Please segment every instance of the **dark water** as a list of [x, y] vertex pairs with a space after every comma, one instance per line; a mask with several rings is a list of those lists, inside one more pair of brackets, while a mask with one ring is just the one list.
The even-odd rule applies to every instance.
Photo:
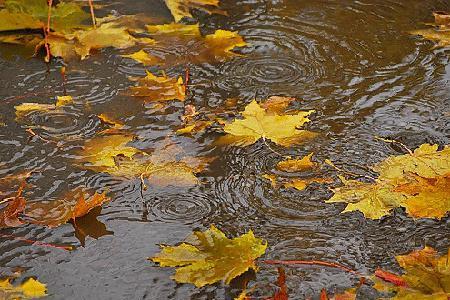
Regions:
[[[16, 240], [0, 238], [0, 273], [7, 276], [19, 267], [24, 269], [23, 276], [35, 276], [47, 285], [51, 299], [232, 299], [239, 289], [218, 284], [200, 289], [176, 283], [169, 278], [174, 270], [157, 268], [145, 258], [158, 252], [158, 243], [173, 244], [183, 240], [193, 229], [206, 229], [212, 222], [231, 237], [251, 229], [270, 244], [265, 258], [335, 261], [370, 275], [378, 266], [398, 271], [393, 257], [427, 245], [446, 252], [450, 236], [449, 219], [413, 221], [401, 209], [380, 221], [367, 220], [360, 213], [340, 214], [344, 206], [323, 203], [332, 195], [324, 186], [314, 185], [302, 192], [291, 189], [274, 190], [260, 175], [271, 171], [280, 158], [261, 142], [246, 148], [216, 147], [212, 143], [220, 135], [210, 130], [197, 137], [179, 137], [174, 140], [189, 154], [219, 157], [200, 176], [202, 184], [192, 188], [165, 187], [148, 189], [141, 197], [139, 180], [129, 181], [75, 168], [72, 163], [75, 151], [104, 128], [95, 115], [106, 112], [122, 121], [140, 138], [134, 145], [142, 149], [151, 148], [179, 127], [184, 108], [182, 103], [174, 102], [156, 109], [122, 94], [132, 83], [126, 78], [131, 75], [144, 75], [144, 67], [118, 55], [125, 52], [107, 49], [82, 62], [71, 62], [67, 70], [67, 92], [75, 98], [75, 103], [65, 112], [36, 115], [33, 120], [36, 130], [45, 139], [64, 142], [60, 148], [35, 138], [30, 140], [25, 126], [15, 122], [14, 106], [23, 102], [53, 103], [52, 97], [63, 93], [59, 69], [62, 63], [54, 62], [48, 67], [39, 59], [29, 59], [20, 54], [20, 47], [0, 45], [0, 121], [6, 125], [0, 128], [0, 177], [26, 170], [42, 170], [31, 178], [34, 188], [26, 193], [27, 199], [35, 201], [56, 199], [66, 191], [82, 186], [101, 191], [107, 190], [112, 199], [99, 213], [98, 218], [106, 227], [95, 221], [95, 215], [85, 221], [96, 239], [87, 237], [83, 248], [71, 224], [52, 229], [30, 225], [0, 232], [43, 242], [78, 246], [72, 252], [29, 244]], [[197, 14], [203, 31], [207, 33], [218, 29], [237, 30], [251, 45], [241, 51], [246, 55], [221, 64], [181, 65], [166, 70], [170, 76], [183, 75], [187, 65], [190, 69], [192, 85], [187, 103], [209, 110], [221, 107], [227, 98], [238, 98], [237, 109], [242, 110], [256, 95], [260, 101], [272, 95], [296, 96], [298, 108], [317, 110], [309, 126], [321, 135], [304, 146], [276, 150], [288, 155], [305, 155], [313, 151], [320, 162], [327, 158], [355, 173], [366, 173], [364, 166], [372, 165], [388, 156], [401, 154], [402, 150], [374, 139], [376, 135], [398, 139], [413, 149], [424, 142], [450, 144], [450, 49], [432, 49], [434, 44], [407, 33], [432, 21], [432, 11], [450, 9], [450, 2], [442, 0], [360, 0], [313, 0], [233, 1], [223, 0], [221, 6], [229, 16]], [[324, 287], [331, 293], [353, 287], [358, 279], [339, 270], [320, 268], [289, 268], [286, 273], [291, 299], [317, 298]], [[123, 14], [143, 12], [170, 22], [170, 14], [161, 1], [116, 1], [102, 11], [115, 10]], [[262, 266], [256, 278], [258, 295], [270, 296], [276, 281], [276, 268]], [[336, 171], [328, 170], [322, 176], [336, 176]], [[370, 299], [369, 290], [361, 299]]]

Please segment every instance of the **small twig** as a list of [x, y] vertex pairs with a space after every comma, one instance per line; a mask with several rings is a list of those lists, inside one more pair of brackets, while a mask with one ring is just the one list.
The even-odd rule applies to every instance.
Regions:
[[42, 242], [25, 238], [7, 234], [0, 234], [0, 237], [6, 238], [10, 238], [16, 240], [22, 241], [30, 244], [35, 245], [41, 246], [54, 248], [64, 250], [68, 250], [70, 251], [74, 249], [74, 247], [72, 246], [61, 246], [49, 243]]
[[94, 8], [92, 0], [87, 0], [89, 1], [90, 11], [91, 16], [92, 20], [93, 28], [96, 28], [97, 27], [96, 22], [95, 14], [94, 12]]
[[338, 171], [345, 174], [356, 177], [363, 177], [369, 179], [373, 181], [376, 181], [376, 178], [369, 175], [364, 175], [351, 172], [338, 167], [328, 159], [326, 159], [324, 163], [332, 167]]
[[378, 140], [380, 140], [384, 142], [390, 143], [397, 144], [401, 146], [411, 155], [413, 155], [413, 151], [410, 149], [404, 144], [396, 140], [391, 139], [387, 139], [377, 136], [373, 137]]
[[356, 275], [363, 277], [364, 276], [360, 273], [345, 266], [341, 265], [337, 263], [328, 262], [315, 260], [308, 261], [298, 260], [263, 260], [262, 263], [273, 265], [285, 265], [289, 266], [296, 265], [309, 265], [322, 266], [334, 268], [337, 268]]

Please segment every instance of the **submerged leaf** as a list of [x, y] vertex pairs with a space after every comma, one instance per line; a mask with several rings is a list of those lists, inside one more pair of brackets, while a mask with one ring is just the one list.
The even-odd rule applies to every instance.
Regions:
[[144, 97], [144, 101], [162, 101], [175, 100], [184, 101], [186, 96], [184, 83], [182, 78], [178, 76], [178, 79], [168, 77], [164, 75], [160, 77], [156, 76], [147, 70], [147, 76], [143, 78], [133, 79], [139, 83], [139, 85], [130, 88], [132, 96], [139, 97]]
[[200, 32], [198, 24], [192, 25], [174, 24], [154, 25], [148, 25], [147, 30], [153, 38], [148, 46], [149, 50], [145, 51], [141, 50], [132, 54], [123, 56], [133, 59], [147, 66], [153, 66], [157, 65], [167, 67], [182, 63], [188, 61], [192, 63], [215, 62], [220, 62], [237, 55], [233, 50], [238, 47], [243, 47], [248, 45], [238, 33], [224, 30], [218, 30], [211, 34], [203, 37]]
[[284, 160], [278, 163], [276, 167], [279, 170], [287, 172], [298, 172], [307, 170], [312, 168], [316, 166], [316, 162], [315, 164], [311, 159], [314, 153], [310, 153], [310, 154], [300, 159], [290, 159]]
[[137, 178], [139, 177], [147, 179], [150, 184], [154, 186], [164, 187], [169, 186], [190, 186], [200, 183], [195, 174], [204, 170], [211, 159], [204, 157], [190, 157], [186, 155], [180, 147], [174, 144], [164, 144], [158, 148], [150, 155], [136, 155], [130, 158], [116, 159], [116, 168], [110, 168], [108, 172], [113, 175], [129, 178]]
[[0, 299], [34, 299], [43, 297], [47, 296], [46, 292], [47, 290], [46, 285], [41, 283], [33, 278], [29, 278], [19, 286], [12, 286], [10, 279], [6, 279], [0, 280]]
[[344, 202], [348, 204], [344, 212], [355, 211], [361, 211], [367, 218], [378, 219], [389, 214], [394, 208], [404, 207], [409, 215], [415, 218], [433, 218], [440, 219], [445, 216], [450, 209], [450, 195], [448, 191], [450, 187], [450, 149], [448, 145], [438, 152], [438, 145], [423, 144], [411, 154], [389, 157], [375, 166], [373, 170], [379, 172], [379, 177], [372, 183], [364, 183], [353, 180], [348, 181], [343, 178], [344, 187], [336, 188], [334, 196], [326, 202]]
[[314, 134], [308, 131], [297, 129], [311, 120], [306, 117], [315, 111], [312, 110], [291, 115], [286, 115], [270, 114], [254, 100], [245, 108], [245, 110], [242, 114], [243, 119], [236, 119], [231, 123], [225, 125], [224, 130], [228, 135], [221, 139], [219, 139], [219, 143], [226, 143], [230, 142], [242, 145], [250, 145], [262, 138], [270, 140], [275, 143], [284, 146], [289, 146], [303, 141], [308, 138], [312, 137]]
[[[392, 299], [400, 300], [419, 299], [442, 300], [447, 300], [450, 296], [450, 251], [448, 254], [441, 256], [433, 249], [429, 247], [425, 247], [424, 249], [416, 251], [406, 255], [396, 257], [397, 261], [404, 271], [404, 275], [397, 275], [383, 271], [374, 274], [379, 278], [374, 286], [377, 290], [384, 291], [391, 291], [397, 293]], [[385, 272], [391, 276], [384, 276]], [[395, 280], [392, 280], [393, 276], [396, 276]]]
[[190, 9], [201, 9], [209, 13], [212, 13], [208, 9], [208, 7], [218, 7], [219, 3], [219, 0], [165, 0], [167, 6], [171, 12], [176, 22], [178, 22], [185, 17], [192, 17], [191, 12], [190, 14]]
[[209, 229], [203, 232], [196, 232], [183, 243], [178, 246], [162, 246], [161, 252], [150, 260], [159, 263], [161, 267], [178, 267], [174, 278], [177, 282], [195, 284], [198, 288], [208, 284], [212, 284], [221, 280], [228, 284], [233, 279], [249, 269], [256, 269], [255, 260], [266, 252], [267, 244], [260, 239], [255, 237], [252, 231], [238, 237], [231, 239], [227, 238], [225, 234], [212, 225]]

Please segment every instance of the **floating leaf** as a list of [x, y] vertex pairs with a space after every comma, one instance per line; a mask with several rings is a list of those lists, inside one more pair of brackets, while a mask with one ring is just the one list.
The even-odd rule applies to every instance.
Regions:
[[441, 256], [433, 249], [429, 247], [425, 247], [424, 249], [413, 252], [407, 255], [395, 257], [404, 271], [404, 275], [397, 275], [383, 271], [379, 271], [375, 274], [378, 278], [374, 287], [378, 290], [383, 291], [391, 291], [397, 293], [392, 299], [398, 300], [417, 299], [447, 300], [450, 296], [450, 250], [448, 254]]
[[[79, 56], [83, 60], [94, 50], [111, 47], [119, 49], [124, 49], [136, 45], [139, 40], [132, 36], [127, 28], [122, 27], [114, 20], [106, 22], [104, 21], [99, 21], [97, 27], [74, 31], [72, 34], [64, 34], [56, 32], [49, 34], [47, 40], [50, 45], [50, 51], [53, 56], [61, 57], [66, 60], [69, 60]], [[42, 47], [46, 44], [43, 40], [37, 47]]]
[[219, 3], [219, 0], [165, 0], [167, 6], [171, 12], [176, 22], [178, 22], [185, 17], [193, 18], [190, 12], [190, 9], [201, 9], [206, 12], [211, 13], [208, 7], [218, 7]]
[[76, 203], [76, 204], [72, 210], [72, 219], [73, 219], [87, 215], [93, 208], [99, 207], [103, 205], [103, 203], [104, 203], [110, 200], [111, 199], [107, 198], [105, 193], [100, 194], [96, 193], [88, 200], [86, 200], [85, 195], [86, 194], [82, 193], [81, 194]]
[[254, 100], [247, 106], [242, 114], [243, 119], [236, 119], [231, 123], [225, 125], [224, 130], [228, 135], [218, 140], [220, 144], [229, 143], [238, 144], [239, 146], [250, 145], [262, 138], [283, 146], [289, 146], [303, 141], [311, 137], [315, 134], [304, 130], [297, 129], [310, 121], [307, 117], [315, 111], [312, 110], [291, 115], [286, 115], [270, 114]]
[[221, 280], [228, 284], [233, 279], [249, 269], [257, 270], [255, 263], [256, 259], [265, 253], [267, 246], [261, 239], [255, 237], [252, 231], [238, 237], [231, 239], [227, 238], [225, 234], [212, 225], [209, 229], [203, 232], [194, 232], [185, 242], [178, 246], [162, 246], [162, 251], [150, 260], [159, 263], [161, 267], [178, 267], [174, 278], [177, 282], [195, 284], [198, 288], [208, 284], [212, 284]]
[[136, 97], [143, 97], [145, 101], [160, 101], [177, 100], [184, 101], [186, 96], [184, 83], [182, 78], [178, 76], [178, 79], [170, 78], [165, 75], [160, 77], [156, 76], [147, 70], [147, 76], [143, 78], [133, 79], [139, 83], [139, 85], [130, 88], [131, 94]]
[[29, 103], [22, 103], [22, 104], [15, 106], [16, 115], [16, 119], [19, 120], [24, 118], [28, 115], [33, 112], [44, 112], [57, 109], [55, 108], [57, 107], [53, 104], [49, 104]]
[[[198, 24], [192, 25], [175, 24], [153, 25], [148, 25], [147, 30], [153, 38], [148, 46], [148, 51], [141, 50], [132, 54], [123, 56], [133, 59], [147, 66], [153, 66], [158, 65], [164, 67], [168, 67], [188, 61], [192, 63], [215, 62], [220, 62], [237, 55], [233, 50], [238, 47], [243, 47], [248, 45], [238, 33], [224, 30], [216, 30], [213, 34], [202, 36], [199, 29]], [[156, 50], [154, 53], [152, 49]]]
[[298, 172], [307, 170], [312, 168], [316, 166], [316, 164], [310, 160], [312, 159], [313, 153], [310, 153], [310, 154], [300, 159], [290, 159], [284, 160], [278, 163], [276, 167], [279, 170], [287, 172]]
[[[0, 10], [0, 31], [6, 31], [30, 29], [42, 29], [47, 24], [48, 8], [47, 0], [6, 0], [4, 9]], [[60, 1], [56, 6], [51, 8], [51, 23], [50, 27], [53, 31], [57, 31], [67, 33], [77, 29], [85, 27], [82, 23], [89, 19], [89, 14], [84, 11], [77, 3], [72, 2], [68, 3]]]
[[104, 203], [110, 200], [105, 193], [100, 194], [96, 193], [90, 195], [79, 189], [77, 189], [64, 196], [62, 200], [57, 200], [34, 202], [28, 203], [26, 207], [26, 216], [30, 219], [30, 223], [40, 224], [52, 227], [56, 227], [66, 223], [70, 220], [85, 216], [87, 214], [93, 209], [97, 207], [101, 207]]
[[348, 203], [344, 212], [355, 211], [361, 211], [367, 218], [378, 219], [389, 214], [395, 207], [404, 207], [409, 215], [415, 218], [431, 218], [442, 219], [450, 209], [450, 197], [448, 193], [450, 185], [450, 149], [448, 145], [438, 152], [438, 145], [423, 144], [411, 154], [390, 157], [375, 166], [373, 170], [379, 172], [379, 177], [372, 183], [364, 183], [359, 181], [342, 179], [344, 186], [334, 190], [335, 194], [328, 202], [343, 202]]
[[0, 299], [34, 299], [44, 297], [47, 295], [46, 292], [47, 290], [46, 285], [41, 283], [33, 278], [29, 278], [19, 286], [13, 286], [10, 279], [6, 279], [0, 280]]

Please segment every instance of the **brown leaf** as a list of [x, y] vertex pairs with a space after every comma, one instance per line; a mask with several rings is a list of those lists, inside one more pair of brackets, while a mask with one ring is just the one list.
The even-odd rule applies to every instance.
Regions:
[[75, 206], [72, 211], [72, 219], [78, 218], [83, 216], [89, 213], [93, 208], [102, 206], [102, 204], [110, 200], [110, 199], [106, 197], [106, 193], [105, 192], [101, 194], [96, 193], [87, 201], [86, 201], [84, 193], [81, 194]]
[[16, 227], [22, 225], [23, 223], [18, 217], [19, 214], [23, 212], [25, 208], [26, 202], [25, 198], [22, 197], [23, 187], [22, 185], [18, 191], [16, 196], [7, 202], [6, 207], [0, 211], [0, 228], [5, 227]]

